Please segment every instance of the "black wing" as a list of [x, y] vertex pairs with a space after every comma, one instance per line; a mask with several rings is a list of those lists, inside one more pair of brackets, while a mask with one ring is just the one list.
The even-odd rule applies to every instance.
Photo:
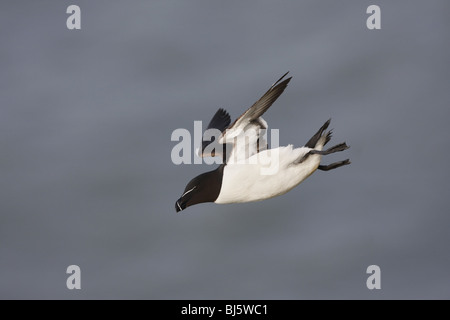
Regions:
[[[207, 129], [205, 130], [212, 129], [216, 129], [222, 132], [230, 125], [231, 120], [230, 116], [227, 111], [221, 108], [215, 113], [215, 114], [208, 125]], [[215, 137], [214, 136], [209, 140], [202, 139], [202, 148], [200, 156], [202, 157], [209, 156], [217, 156], [220, 154], [211, 154], [209, 153], [205, 154], [204, 151], [207, 146], [211, 144], [215, 141]]]
[[265, 94], [249, 108], [238, 118], [234, 122], [230, 127], [230, 129], [242, 126], [242, 129], [250, 122], [255, 120], [264, 114], [283, 92], [292, 78], [292, 76], [282, 82], [283, 78], [290, 72], [286, 72], [281, 78], [277, 80]]

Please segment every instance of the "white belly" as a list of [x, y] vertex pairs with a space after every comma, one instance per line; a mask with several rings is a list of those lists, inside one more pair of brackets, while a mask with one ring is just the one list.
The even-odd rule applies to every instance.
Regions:
[[224, 168], [223, 178], [220, 193], [215, 203], [225, 203], [248, 202], [262, 200], [274, 197], [283, 194], [287, 192], [299, 184], [314, 172], [319, 167], [321, 155], [310, 155], [305, 161], [300, 164], [294, 164], [292, 163], [312, 149], [304, 147], [293, 149], [291, 144], [290, 146], [263, 151], [249, 158], [246, 163], [237, 163], [227, 164]]

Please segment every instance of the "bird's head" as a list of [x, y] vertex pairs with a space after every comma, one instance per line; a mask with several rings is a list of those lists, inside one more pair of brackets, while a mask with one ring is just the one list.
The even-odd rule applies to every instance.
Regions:
[[199, 203], [200, 203], [198, 193], [198, 187], [195, 183], [194, 179], [189, 182], [180, 198], [176, 201], [175, 206], [176, 212], [179, 212], [194, 204]]
[[219, 168], [213, 171], [207, 172], [200, 175], [192, 179], [187, 185], [183, 193], [180, 198], [176, 201], [175, 206], [176, 212], [180, 212], [190, 206], [200, 203], [210, 202], [214, 202], [219, 195], [222, 181], [223, 166], [220, 166]]

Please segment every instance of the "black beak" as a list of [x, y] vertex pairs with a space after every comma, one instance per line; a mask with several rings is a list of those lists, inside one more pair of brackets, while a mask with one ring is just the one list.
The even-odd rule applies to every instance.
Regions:
[[179, 212], [185, 209], [186, 207], [186, 202], [181, 199], [183, 198], [181, 198], [176, 201], [175, 206], [176, 212]]

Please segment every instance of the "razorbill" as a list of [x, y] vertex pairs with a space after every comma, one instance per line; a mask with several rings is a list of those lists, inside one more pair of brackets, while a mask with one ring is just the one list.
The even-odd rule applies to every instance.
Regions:
[[[176, 201], [175, 206], [177, 212], [199, 203], [212, 202], [220, 204], [248, 202], [268, 199], [288, 192], [307, 178], [317, 169], [326, 171], [350, 164], [349, 159], [325, 165], [320, 164], [321, 156], [345, 150], [349, 147], [344, 142], [325, 150], [323, 148], [331, 138], [331, 130], [326, 131], [331, 121], [329, 119], [303, 147], [295, 148], [291, 145], [271, 149], [267, 149], [267, 142], [261, 131], [267, 128], [267, 123], [261, 117], [284, 91], [292, 77], [284, 80], [287, 73], [273, 84], [267, 92], [246, 111], [230, 125], [230, 115], [223, 109], [219, 109], [210, 122], [207, 129], [218, 129], [221, 133], [217, 140], [203, 141], [199, 156], [222, 156], [224, 161], [218, 168], [200, 175], [191, 180], [187, 185], [181, 197]], [[222, 152], [205, 152], [212, 143], [218, 145], [226, 146]], [[271, 172], [263, 172], [269, 165], [276, 169]]]

